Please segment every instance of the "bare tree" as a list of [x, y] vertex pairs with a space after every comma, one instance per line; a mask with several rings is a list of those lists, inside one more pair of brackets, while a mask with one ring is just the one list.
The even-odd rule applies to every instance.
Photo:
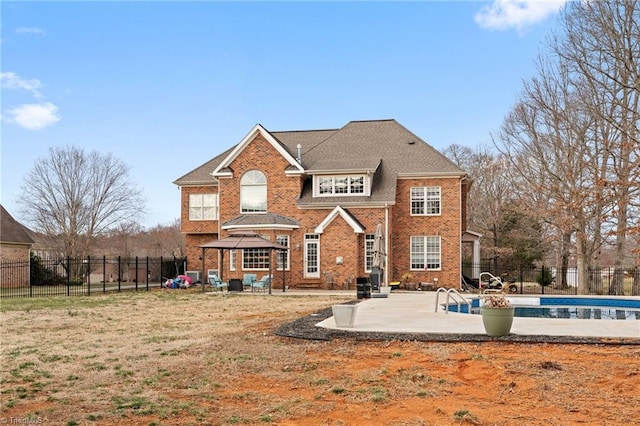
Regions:
[[[538, 76], [525, 83], [520, 102], [506, 118], [499, 137], [502, 147], [518, 175], [516, 182], [525, 183], [531, 195], [531, 207], [545, 216], [545, 220], [556, 228], [564, 246], [573, 236], [579, 274], [578, 291], [583, 293], [600, 278], [589, 273], [591, 267], [598, 266], [599, 247], [614, 235], [619, 253], [616, 260], [617, 270], [625, 252], [625, 239], [631, 224], [629, 213], [638, 203], [639, 163], [638, 125], [640, 117], [638, 110], [640, 44], [638, 27], [640, 19], [637, 1], [614, 0], [606, 2], [576, 2], [568, 4], [563, 14], [564, 35], [550, 39], [549, 59], [539, 58]], [[621, 293], [622, 278], [621, 277], [612, 288], [614, 293]]]
[[172, 256], [183, 259], [186, 255], [184, 234], [181, 231], [181, 224], [178, 218], [171, 223], [166, 225], [158, 225], [151, 228], [146, 232], [146, 245], [152, 256]]
[[640, 3], [636, 0], [618, 0], [614, 1], [585, 2], [570, 7], [564, 15], [567, 38], [553, 40], [552, 49], [572, 71], [571, 75], [585, 86], [585, 105], [590, 115], [596, 118], [608, 151], [605, 182], [607, 188], [606, 195], [611, 201], [611, 212], [606, 218], [607, 231], [615, 237], [616, 252], [614, 280], [610, 290], [611, 294], [623, 294], [623, 268], [629, 266], [629, 260], [625, 259], [627, 236], [632, 228], [639, 224], [630, 220], [630, 212], [637, 205], [640, 194], [640, 63]]
[[77, 147], [50, 148], [48, 158], [39, 159], [28, 173], [22, 186], [21, 206], [25, 216], [35, 229], [45, 234], [58, 243], [58, 251], [70, 257], [84, 257], [88, 254], [92, 240], [123, 223], [139, 220], [144, 211], [144, 204], [140, 190], [134, 187], [130, 180], [128, 166], [110, 154], [101, 154], [95, 151], [88, 153]]
[[482, 234], [482, 256], [493, 260], [493, 267], [496, 271], [507, 267], [512, 269], [518, 266], [528, 266], [532, 260], [538, 259], [540, 250], [537, 244], [541, 233], [535, 229], [535, 220], [520, 220], [525, 218], [526, 209], [523, 210], [513, 187], [512, 176], [508, 169], [509, 165], [502, 156], [492, 153], [486, 148], [473, 149], [452, 144], [442, 152], [456, 164], [468, 172], [473, 183], [468, 196], [467, 208], [470, 213], [470, 228]]

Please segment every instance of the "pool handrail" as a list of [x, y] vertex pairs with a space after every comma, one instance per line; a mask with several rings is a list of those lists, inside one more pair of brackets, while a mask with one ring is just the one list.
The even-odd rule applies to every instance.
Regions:
[[447, 296], [445, 303], [446, 307], [445, 314], [448, 314], [449, 310], [448, 308], [449, 304], [449, 299], [452, 298], [456, 303], [458, 307], [458, 313], [462, 312], [461, 311], [461, 303], [464, 303], [468, 305], [468, 313], [471, 313], [471, 302], [465, 298], [454, 288], [448, 288], [440, 287], [436, 292], [435, 308], [435, 312], [437, 313], [439, 304], [438, 305], [439, 295], [440, 292], [445, 292]]

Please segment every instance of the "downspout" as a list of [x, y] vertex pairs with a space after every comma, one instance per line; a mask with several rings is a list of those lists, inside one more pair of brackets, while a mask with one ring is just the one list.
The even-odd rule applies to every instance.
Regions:
[[462, 247], [463, 243], [462, 241], [463, 235], [462, 231], [463, 227], [463, 183], [466, 179], [466, 175], [460, 179], [459, 200], [459, 208], [460, 212], [459, 217], [459, 256], [458, 261], [459, 267], [459, 275], [457, 279], [457, 286], [460, 286], [460, 282], [462, 274]]

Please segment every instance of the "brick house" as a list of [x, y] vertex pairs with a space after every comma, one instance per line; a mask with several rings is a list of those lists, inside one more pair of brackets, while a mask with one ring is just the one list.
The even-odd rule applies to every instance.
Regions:
[[6, 287], [11, 286], [29, 285], [29, 269], [31, 248], [34, 242], [27, 229], [13, 218], [4, 207], [0, 205], [0, 262], [2, 266], [0, 273], [0, 286]]
[[[439, 286], [456, 287], [460, 284], [462, 243], [471, 241], [477, 249], [475, 234], [466, 232], [466, 196], [470, 183], [464, 171], [395, 120], [351, 121], [340, 129], [271, 132], [258, 124], [236, 145], [174, 181], [181, 190], [181, 225], [186, 237], [186, 251], [190, 269], [200, 270], [200, 245], [242, 231], [251, 231], [289, 247], [286, 256], [274, 258], [275, 265], [274, 288], [282, 288], [282, 279], [288, 287], [342, 288], [356, 277], [367, 276], [371, 270], [373, 238], [377, 225], [382, 224], [387, 257], [382, 282], [400, 281], [404, 273], [411, 273], [413, 282], [435, 283]], [[212, 252], [204, 258], [204, 272], [221, 269], [226, 278], [242, 277], [244, 273], [266, 274], [270, 256], [259, 250], [238, 250], [224, 257], [224, 265], [219, 265], [219, 254]]]

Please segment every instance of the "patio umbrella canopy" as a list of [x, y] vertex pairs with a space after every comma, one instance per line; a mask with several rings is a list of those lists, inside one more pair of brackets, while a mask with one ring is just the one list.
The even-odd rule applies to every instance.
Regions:
[[[224, 255], [224, 250], [247, 249], [255, 249], [284, 250], [288, 250], [288, 247], [279, 244], [266, 239], [255, 233], [237, 233], [221, 239], [210, 241], [210, 242], [200, 246], [202, 250], [203, 274], [204, 277], [204, 258], [207, 249], [219, 249], [222, 258]], [[271, 260], [269, 263], [269, 276], [272, 277], [271, 264]], [[271, 284], [269, 284], [269, 294], [271, 294]], [[222, 280], [222, 267], [220, 270], [220, 276]]]
[[374, 240], [372, 249], [373, 253], [372, 263], [372, 267], [376, 267], [380, 269], [384, 269], [385, 265], [384, 237], [382, 230], [382, 225], [378, 223], [374, 236]]

